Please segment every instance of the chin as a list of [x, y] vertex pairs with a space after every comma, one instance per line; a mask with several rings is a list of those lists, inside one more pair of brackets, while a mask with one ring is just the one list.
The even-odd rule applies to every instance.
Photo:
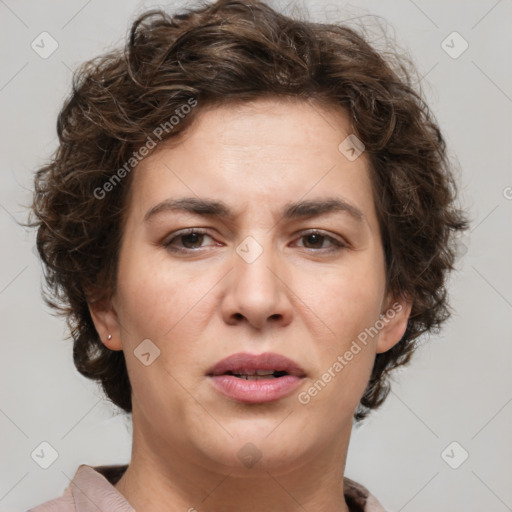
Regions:
[[308, 459], [308, 453], [313, 457], [317, 450], [314, 445], [310, 444], [312, 437], [304, 435], [305, 429], [300, 432], [290, 431], [290, 425], [280, 430], [275, 426], [280, 423], [275, 421], [259, 422], [260, 426], [240, 426], [238, 433], [234, 430], [232, 424], [230, 431], [234, 437], [221, 436], [214, 440], [210, 438], [209, 444], [202, 446], [203, 455], [215, 463], [225, 467], [236, 476], [253, 476], [257, 472], [267, 472], [277, 473], [281, 470], [285, 472], [289, 468], [295, 467]]

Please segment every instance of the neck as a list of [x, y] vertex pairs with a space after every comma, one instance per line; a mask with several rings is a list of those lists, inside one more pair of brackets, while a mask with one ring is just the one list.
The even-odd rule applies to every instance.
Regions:
[[310, 453], [301, 455], [295, 460], [287, 464], [265, 463], [263, 458], [251, 467], [231, 467], [218, 464], [202, 455], [193, 454], [181, 443], [170, 444], [154, 435], [148, 436], [135, 427], [139, 423], [134, 421], [133, 445], [131, 461], [126, 471], [115, 487], [135, 509], [147, 512], [183, 512], [214, 511], [233, 512], [241, 510], [252, 512], [275, 510], [282, 512], [318, 512], [322, 511], [349, 512], [343, 493], [343, 478], [350, 431], [339, 440], [337, 446], [326, 446], [320, 452], [317, 446]]

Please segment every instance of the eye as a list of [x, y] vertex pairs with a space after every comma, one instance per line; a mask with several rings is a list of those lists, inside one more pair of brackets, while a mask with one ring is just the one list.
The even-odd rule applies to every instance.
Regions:
[[[163, 243], [164, 247], [173, 252], [184, 252], [195, 251], [205, 247], [202, 243], [205, 237], [212, 238], [206, 231], [198, 228], [191, 228], [189, 229], [180, 231], [176, 233], [167, 241]], [[339, 240], [316, 230], [302, 234], [299, 240], [305, 239], [305, 243], [301, 247], [312, 250], [322, 250], [328, 252], [340, 250], [348, 246]], [[324, 247], [325, 242], [329, 243], [332, 247]]]
[[327, 240], [333, 247], [327, 248], [327, 252], [339, 250], [348, 246], [339, 240], [331, 236], [322, 233], [318, 231], [312, 231], [307, 233], [302, 234], [300, 238], [306, 240], [306, 245], [312, 246], [314, 247], [307, 247], [304, 245], [302, 246], [308, 249], [326, 249], [325, 247], [322, 247]]
[[[201, 244], [205, 236], [212, 238], [203, 230], [195, 228], [181, 231], [174, 235], [170, 240], [166, 241], [163, 245], [168, 249], [175, 252], [185, 252], [190, 250], [192, 251], [203, 247]], [[177, 240], [178, 245], [174, 244]]]

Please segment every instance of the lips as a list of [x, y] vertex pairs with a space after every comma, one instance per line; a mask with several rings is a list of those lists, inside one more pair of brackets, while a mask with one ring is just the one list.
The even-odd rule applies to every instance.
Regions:
[[298, 388], [306, 375], [303, 369], [296, 363], [290, 359], [275, 353], [252, 354], [246, 353], [236, 353], [220, 361], [208, 370], [207, 375], [214, 389], [233, 401], [251, 404], [263, 403], [275, 401], [285, 397]]
[[275, 353], [268, 352], [260, 354], [240, 353], [234, 354], [220, 361], [208, 370], [207, 376], [232, 375], [239, 377], [255, 377], [278, 378], [286, 375], [290, 375], [298, 377], [305, 377], [305, 372], [297, 363], [286, 357]]

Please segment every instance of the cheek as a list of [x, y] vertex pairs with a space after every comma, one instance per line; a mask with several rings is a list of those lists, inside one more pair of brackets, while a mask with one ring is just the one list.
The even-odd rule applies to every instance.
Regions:
[[[122, 331], [123, 348], [133, 393], [140, 408], [147, 417], [159, 417], [169, 424], [173, 418], [184, 414], [183, 408], [187, 405], [188, 396], [179, 383], [188, 383], [188, 375], [198, 371], [194, 368], [197, 363], [197, 340], [199, 343], [201, 330], [193, 320], [198, 317], [196, 311], [209, 296], [204, 294], [212, 287], [212, 283], [206, 283], [195, 275], [172, 271], [165, 260], [145, 255], [141, 250], [140, 254], [131, 254], [123, 259], [119, 268], [118, 293], [119, 315]], [[146, 367], [136, 356], [134, 352], [142, 341], [148, 339], [159, 349], [158, 357]], [[165, 404], [166, 412], [161, 412], [162, 404]], [[178, 401], [169, 397], [181, 397]], [[186, 388], [191, 388], [189, 382]]]
[[355, 409], [365, 389], [372, 370], [375, 358], [375, 346], [379, 336], [372, 337], [367, 335], [368, 329], [378, 320], [384, 291], [382, 274], [376, 271], [378, 263], [368, 261], [363, 271], [354, 269], [334, 272], [323, 282], [321, 287], [310, 288], [313, 292], [309, 294], [308, 306], [323, 319], [330, 330], [323, 339], [316, 339], [322, 346], [319, 370], [305, 390], [308, 396], [303, 395], [303, 403], [308, 401], [307, 407], [332, 410], [334, 417], [344, 418], [349, 410]]
[[150, 340], [160, 349], [157, 365], [162, 373], [151, 378], [153, 382], [165, 381], [169, 389], [174, 389], [176, 383], [165, 370], [167, 370], [181, 382], [189, 380], [190, 375], [203, 372], [200, 355], [204, 349], [205, 328], [218, 308], [215, 285], [218, 280], [218, 273], [206, 271], [193, 264], [185, 271], [181, 268], [177, 270], [171, 266], [164, 252], [158, 256], [141, 253], [126, 258], [120, 267], [118, 292], [120, 308], [120, 320], [123, 332], [123, 349], [127, 355], [127, 364], [132, 373], [134, 384], [141, 375], [140, 383], [143, 387], [150, 386], [138, 360], [130, 355], [145, 338]]
[[[125, 257], [119, 270], [119, 283], [118, 287], [121, 314], [126, 324], [128, 337], [135, 335], [158, 339], [162, 338], [179, 327], [179, 322], [187, 322], [187, 315], [191, 311], [208, 289], [204, 278], [198, 279], [198, 272], [184, 272], [171, 267], [164, 252], [156, 254], [154, 248], [149, 252], [133, 252]], [[127, 246], [127, 253], [131, 249]]]
[[384, 294], [384, 272], [381, 268], [378, 258], [362, 257], [357, 261], [359, 254], [353, 257], [353, 263], [334, 269], [323, 276], [320, 284], [309, 276], [304, 276], [301, 286], [302, 293], [310, 306], [325, 322], [342, 344], [347, 342], [347, 337], [353, 337], [358, 335], [360, 331], [371, 325], [378, 319]]

